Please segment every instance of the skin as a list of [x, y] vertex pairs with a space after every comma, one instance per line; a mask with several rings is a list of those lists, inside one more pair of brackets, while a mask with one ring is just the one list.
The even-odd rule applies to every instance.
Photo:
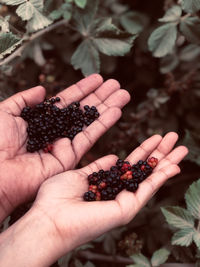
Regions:
[[47, 179], [55, 175], [74, 168], [77, 164], [82, 156], [87, 152], [98, 139], [102, 135], [121, 117], [121, 108], [129, 102], [130, 97], [127, 91], [120, 89], [120, 84], [115, 80], [111, 79], [104, 82], [101, 76], [97, 74], [93, 74], [64, 90], [57, 95], [61, 98], [61, 102], [56, 106], [64, 107], [75, 101], [80, 101], [82, 107], [85, 105], [96, 105], [101, 117], [75, 137], [72, 142], [67, 138], [63, 138], [55, 142], [52, 153], [44, 153], [41, 149], [39, 152], [29, 153], [26, 150], [27, 134], [26, 132], [27, 124], [20, 116], [22, 109], [26, 106], [33, 106], [43, 101], [45, 97], [45, 89], [40, 86], [21, 92], [0, 103], [0, 197], [0, 222], [9, 215], [14, 208], [24, 202], [33, 199], [41, 184]]
[[129, 192], [125, 190], [120, 193], [115, 200], [109, 201], [84, 202], [82, 198], [84, 193], [88, 189], [87, 177], [90, 173], [102, 169], [106, 170], [116, 163], [117, 158], [114, 154], [102, 158], [81, 169], [69, 171], [59, 174], [45, 181], [41, 186], [34, 204], [27, 214], [23, 217], [0, 236], [0, 266], [13, 266], [13, 262], [19, 267], [28, 266], [32, 267], [41, 266], [49, 266], [62, 255], [80, 245], [96, 238], [100, 235], [115, 227], [126, 224], [131, 221], [139, 211], [146, 203], [168, 179], [179, 173], [180, 169], [178, 165], [188, 152], [187, 148], [183, 146], [173, 148], [178, 138], [176, 133], [171, 132], [163, 137], [156, 135], [148, 139], [132, 152], [127, 158], [133, 165], [140, 159], [144, 160], [152, 156], [156, 157], [159, 161], [157, 166], [149, 177], [141, 183], [138, 190], [134, 193]]

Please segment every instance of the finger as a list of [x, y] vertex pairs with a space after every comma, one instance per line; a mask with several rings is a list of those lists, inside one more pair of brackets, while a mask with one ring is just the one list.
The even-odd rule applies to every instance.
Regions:
[[105, 170], [109, 170], [111, 166], [115, 165], [116, 162], [118, 158], [116, 155], [110, 155], [103, 157], [82, 168], [78, 171], [84, 172], [86, 175], [87, 176], [92, 173], [95, 172], [97, 172], [102, 169]]
[[126, 160], [132, 163], [133, 164], [137, 163], [140, 160], [145, 160], [156, 148], [160, 143], [162, 141], [162, 137], [159, 135], [154, 135], [146, 140], [138, 147], [128, 156]]
[[179, 164], [188, 153], [188, 149], [184, 146], [180, 146], [176, 148], [164, 158], [161, 160], [154, 170], [155, 171], [157, 171], [161, 169], [170, 164]]
[[45, 88], [41, 86], [37, 86], [37, 87], [32, 88], [18, 93], [12, 96], [6, 100], [0, 103], [0, 109], [12, 114], [12, 115], [17, 116], [19, 116], [22, 110], [25, 106], [33, 106], [43, 101], [45, 97], [46, 91], [45, 93]]
[[58, 94], [56, 95], [62, 100], [56, 105], [60, 107], [67, 106], [73, 102], [75, 101], [79, 101], [84, 98], [89, 94], [98, 88], [103, 82], [103, 78], [98, 74], [93, 74], [89, 76], [88, 77], [81, 80], [75, 84], [69, 87]]
[[117, 196], [116, 200], [121, 208], [124, 219], [124, 223], [128, 223], [139, 211], [158, 190], [169, 178], [174, 176], [180, 173], [180, 169], [176, 164], [174, 165], [169, 165], [154, 173], [145, 180], [140, 184], [138, 190], [134, 193], [128, 192], [124, 190]]
[[130, 96], [128, 92], [126, 90], [122, 89], [117, 91], [116, 92], [105, 100], [104, 104], [107, 106], [119, 106], [123, 99], [125, 98], [128, 103], [130, 100]]
[[111, 95], [116, 91], [120, 89], [120, 85], [119, 82], [113, 79], [110, 79], [105, 82], [98, 88], [96, 90], [81, 101], [81, 106], [87, 105], [91, 106], [92, 105], [96, 106], [103, 102], [104, 101]]
[[107, 98], [104, 102], [97, 106], [98, 111], [101, 113], [105, 111], [108, 107], [119, 107], [121, 110], [130, 100], [130, 96], [128, 92], [125, 90], [121, 89], [115, 92]]
[[151, 153], [150, 157], [154, 157], [158, 159], [160, 161], [162, 159], [172, 150], [178, 139], [178, 137], [177, 133], [173, 132], [170, 132], [165, 135], [160, 143], [155, 150]]
[[[102, 135], [120, 118], [121, 114], [121, 110], [118, 108], [108, 108], [102, 115], [83, 131], [75, 136], [72, 142], [67, 138], [62, 138], [55, 142], [54, 147], [52, 151], [52, 154], [62, 163], [65, 168], [66, 169], [67, 169], [69, 160], [72, 165], [71, 166], [75, 167], [75, 166], [83, 155], [90, 149], [99, 138]], [[67, 154], [66, 156], [66, 152], [67, 150]]]
[[121, 110], [118, 108], [109, 108], [95, 121], [88, 127], [82, 132], [75, 136], [75, 137], [72, 142], [72, 145], [74, 149], [75, 154], [77, 155], [77, 159], [79, 160], [85, 152], [89, 150], [99, 138], [101, 136], [111, 127], [112, 127], [121, 116]]

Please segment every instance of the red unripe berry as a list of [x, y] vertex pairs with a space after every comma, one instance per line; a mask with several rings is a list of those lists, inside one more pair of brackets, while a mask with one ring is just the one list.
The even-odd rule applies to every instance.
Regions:
[[142, 165], [140, 169], [143, 171], [145, 170], [145, 165]]
[[98, 190], [96, 193], [96, 201], [100, 201], [101, 199], [101, 194]]
[[47, 144], [47, 146], [42, 150], [46, 153], [51, 152], [53, 148], [53, 145], [51, 144]]
[[97, 186], [95, 185], [90, 185], [89, 187], [89, 191], [93, 191], [91, 192], [95, 193], [97, 192]]
[[152, 167], [153, 168], [155, 168], [156, 167], [158, 163], [158, 159], [154, 157], [152, 157], [147, 160], [148, 165]]
[[131, 165], [127, 163], [124, 163], [121, 169], [123, 171], [128, 171], [131, 167]]
[[105, 182], [101, 182], [98, 187], [101, 189], [105, 188], [106, 187], [106, 183]]

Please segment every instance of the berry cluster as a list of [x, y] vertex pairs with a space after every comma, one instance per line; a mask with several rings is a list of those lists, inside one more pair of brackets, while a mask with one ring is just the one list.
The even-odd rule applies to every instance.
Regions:
[[55, 97], [57, 98], [52, 98], [41, 103], [32, 108], [28, 106], [23, 109], [21, 113], [21, 117], [28, 122], [27, 133], [29, 139], [27, 143], [27, 152], [33, 152], [42, 149], [46, 152], [50, 152], [52, 149], [52, 143], [58, 138], [62, 137], [66, 137], [72, 140], [78, 133], [82, 131], [84, 125], [89, 126], [95, 119], [99, 117], [99, 114], [95, 106], [90, 107], [86, 105], [83, 112], [80, 108], [80, 102], [74, 102], [65, 108], [60, 109], [54, 104], [60, 101], [60, 97]]
[[89, 191], [85, 192], [83, 197], [85, 201], [109, 200], [114, 200], [118, 193], [125, 189], [129, 191], [134, 192], [138, 189], [139, 184], [149, 176], [158, 163], [158, 159], [152, 157], [145, 161], [140, 160], [137, 164], [132, 165], [127, 161], [117, 160], [116, 165], [111, 167], [109, 171], [100, 170], [98, 173], [96, 171], [88, 176], [89, 187]]

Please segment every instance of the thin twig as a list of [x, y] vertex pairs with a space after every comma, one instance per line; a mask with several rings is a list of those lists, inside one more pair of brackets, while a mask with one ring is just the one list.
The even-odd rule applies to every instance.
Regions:
[[7, 64], [12, 61], [12, 60], [18, 56], [21, 56], [22, 51], [23, 51], [28, 44], [32, 41], [49, 32], [62, 25], [64, 25], [68, 23], [68, 20], [63, 19], [63, 20], [57, 22], [44, 29], [39, 31], [34, 34], [31, 35], [29, 39], [24, 42], [24, 44], [17, 49], [10, 55], [6, 58], [0, 62], [0, 66]]

